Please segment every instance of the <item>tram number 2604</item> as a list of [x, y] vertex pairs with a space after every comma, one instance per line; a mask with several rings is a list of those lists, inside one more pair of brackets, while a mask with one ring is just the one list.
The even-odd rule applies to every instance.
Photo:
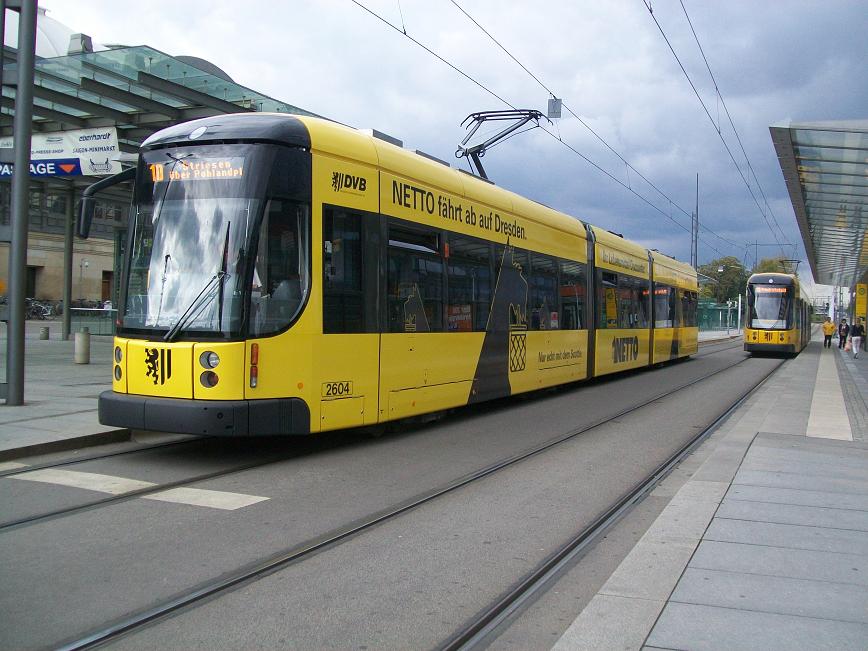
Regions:
[[326, 382], [322, 384], [322, 397], [337, 397], [352, 396], [352, 382], [346, 381], [340, 381], [338, 382]]

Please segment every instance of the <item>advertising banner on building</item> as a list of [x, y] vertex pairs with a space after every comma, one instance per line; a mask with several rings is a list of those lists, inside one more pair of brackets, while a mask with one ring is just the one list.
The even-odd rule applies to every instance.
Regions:
[[[32, 134], [30, 172], [32, 177], [96, 176], [111, 175], [123, 171], [118, 159], [120, 155], [116, 127], [103, 128]], [[10, 164], [0, 164], [0, 177], [11, 177], [14, 166]], [[12, 137], [0, 138], [0, 148], [13, 148]]]

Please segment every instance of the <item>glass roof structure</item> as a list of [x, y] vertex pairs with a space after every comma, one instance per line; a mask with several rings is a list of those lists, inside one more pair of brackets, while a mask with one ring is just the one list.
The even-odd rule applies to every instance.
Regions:
[[868, 273], [868, 139], [868, 120], [781, 124], [769, 127], [814, 277], [816, 283], [851, 287]]
[[[256, 111], [308, 115], [312, 113], [264, 95], [236, 83], [210, 63], [201, 61], [201, 67], [192, 64], [193, 60], [176, 58], [145, 45], [37, 59], [35, 66], [33, 132], [116, 126], [121, 149], [133, 154], [142, 142], [155, 131], [176, 123], [217, 114]], [[0, 103], [0, 135], [11, 135], [15, 98], [15, 62], [3, 66], [3, 85]]]

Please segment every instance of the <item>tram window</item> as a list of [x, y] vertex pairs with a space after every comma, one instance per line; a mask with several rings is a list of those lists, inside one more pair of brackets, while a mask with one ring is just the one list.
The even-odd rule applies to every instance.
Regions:
[[439, 233], [427, 230], [412, 230], [390, 224], [388, 254], [387, 300], [389, 332], [431, 332], [443, 330], [443, 285], [444, 267], [439, 244]]
[[649, 283], [647, 280], [634, 278], [633, 281], [636, 287], [635, 296], [637, 301], [635, 323], [633, 327], [642, 328], [646, 328], [650, 326], [651, 316], [651, 308], [649, 290]]
[[341, 210], [328, 209], [324, 211], [323, 230], [323, 262], [324, 278], [323, 301], [323, 333], [356, 333], [365, 331], [362, 280], [362, 248], [361, 243], [362, 215]]
[[636, 294], [638, 289], [633, 281], [633, 278], [619, 274], [618, 283], [618, 327], [628, 329], [638, 327], [636, 324], [638, 317], [637, 311], [639, 298]]
[[676, 326], [676, 314], [675, 305], [676, 293], [674, 288], [670, 286], [654, 283], [654, 290], [653, 308], [654, 316], [654, 323], [656, 328], [669, 328]]
[[619, 328], [618, 321], [618, 303], [617, 299], [618, 285], [618, 274], [604, 271], [598, 271], [597, 296], [597, 302], [599, 307], [598, 316], [597, 327], [603, 329]]
[[681, 325], [685, 327], [695, 327], [697, 324], [697, 293], [695, 292], [679, 289], [678, 291], [679, 301], [681, 308]]
[[491, 301], [491, 245], [486, 241], [450, 233], [449, 240], [448, 276], [447, 325], [448, 331], [485, 331], [487, 324]]
[[258, 244], [252, 280], [250, 333], [255, 336], [276, 332], [287, 326], [296, 316], [300, 310], [310, 286], [309, 271], [309, 210], [307, 206], [288, 201], [272, 199], [268, 202], [258, 236]]
[[531, 253], [531, 259], [532, 265], [529, 280], [529, 330], [553, 330], [560, 329], [560, 317], [557, 291], [558, 283], [556, 262], [554, 258], [536, 253]]
[[582, 330], [585, 326], [585, 300], [586, 284], [585, 265], [571, 260], [560, 260], [560, 270], [561, 326], [561, 330]]

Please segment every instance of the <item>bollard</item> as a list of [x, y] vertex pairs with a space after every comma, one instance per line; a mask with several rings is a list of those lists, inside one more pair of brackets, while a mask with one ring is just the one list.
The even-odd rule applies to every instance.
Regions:
[[74, 339], [74, 360], [76, 364], [89, 364], [90, 352], [90, 334], [88, 328], [82, 328], [80, 332], [76, 332]]
[[42, 340], [48, 340], [49, 338], [49, 327], [41, 327], [40, 330], [40, 334], [39, 339]]

